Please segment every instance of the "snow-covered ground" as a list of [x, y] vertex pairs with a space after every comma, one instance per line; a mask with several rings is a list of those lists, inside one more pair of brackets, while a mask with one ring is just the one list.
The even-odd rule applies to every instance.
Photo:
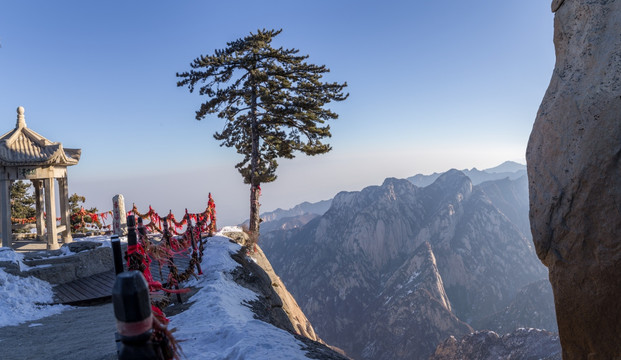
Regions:
[[[188, 359], [302, 359], [307, 360], [302, 343], [289, 333], [262, 321], [255, 319], [251, 310], [244, 304], [256, 298], [256, 294], [234, 282], [230, 272], [239, 265], [229, 256], [239, 250], [240, 246], [230, 242], [228, 238], [221, 236], [214, 236], [206, 243], [202, 266], [203, 274], [186, 285], [201, 288], [189, 301], [194, 302], [189, 309], [171, 318], [169, 327], [176, 328], [175, 337], [180, 340], [183, 352]], [[61, 306], [42, 306], [37, 304], [51, 301], [51, 287], [48, 283], [32, 278], [24, 279], [7, 274], [0, 269], [0, 311], [0, 327], [36, 320], [62, 311], [69, 308]], [[19, 255], [8, 249], [0, 252], [0, 261], [8, 260], [10, 256], [17, 257], [14, 261], [19, 261]], [[109, 242], [109, 239], [98, 237], [99, 241]], [[223, 228], [227, 232], [237, 228]]]
[[[1, 267], [0, 269], [0, 327], [15, 325], [53, 315], [61, 312], [72, 307], [60, 305], [44, 305], [52, 302], [53, 294], [51, 284], [33, 277], [24, 278], [6, 273]], [[22, 262], [24, 256], [8, 248], [0, 248], [0, 261], [8, 261], [18, 263], [21, 269], [24, 270], [27, 268]]]

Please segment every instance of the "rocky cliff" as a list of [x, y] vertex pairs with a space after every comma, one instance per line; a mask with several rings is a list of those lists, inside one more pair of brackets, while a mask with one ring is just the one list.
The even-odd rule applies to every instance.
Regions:
[[407, 180], [388, 179], [380, 186], [368, 187], [359, 192], [344, 192], [337, 195], [328, 211], [301, 228], [288, 231], [276, 231], [262, 235], [261, 243], [277, 271], [299, 301], [303, 310], [326, 341], [342, 348], [356, 359], [424, 359], [432, 353], [438, 343], [451, 335], [459, 337], [473, 331], [468, 324], [495, 314], [505, 308], [523, 286], [546, 277], [545, 269], [537, 260], [530, 241], [510, 219], [496, 207], [480, 186], [476, 186], [460, 171], [452, 170], [442, 175], [430, 186], [420, 189]]
[[554, 12], [554, 42], [556, 53], [556, 62], [549, 86], [538, 112], [527, 149], [527, 158], [530, 195], [530, 215], [533, 238], [539, 258], [549, 269], [549, 276], [554, 292], [557, 318], [564, 359], [612, 359], [621, 357], [621, 277], [618, 272], [621, 267], [621, 142], [621, 36], [621, 2], [604, 0], [572, 1], [554, 0], [551, 7]]
[[532, 327], [558, 333], [558, 327], [556, 321], [554, 305], [554, 300], [551, 286], [547, 278], [527, 285], [521, 289], [508, 306], [500, 311], [473, 324], [477, 328], [491, 330], [500, 333], [506, 333], [518, 328], [523, 328]]
[[[332, 360], [344, 360], [349, 359], [342, 354], [340, 349], [328, 346], [315, 332], [313, 327], [294, 298], [274, 271], [270, 263], [258, 245], [249, 250], [244, 248], [232, 258], [241, 265], [232, 275], [237, 283], [254, 291], [259, 295], [257, 299], [249, 304], [257, 318], [296, 335], [298, 339], [305, 343], [310, 358]], [[243, 246], [248, 245], [248, 236], [242, 232], [229, 232], [223, 234]]]
[[536, 359], [541, 360], [561, 360], [561, 350], [559, 340], [556, 334], [541, 330], [521, 328], [502, 336], [492, 331], [481, 331], [470, 334], [458, 341], [455, 337], [450, 337], [439, 346], [429, 360], [467, 360], [471, 359], [484, 360]]

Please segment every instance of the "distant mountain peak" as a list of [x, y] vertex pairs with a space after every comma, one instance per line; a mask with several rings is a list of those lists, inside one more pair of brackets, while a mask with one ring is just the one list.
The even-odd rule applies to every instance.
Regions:
[[455, 169], [452, 169], [444, 173], [435, 173], [428, 175], [418, 174], [407, 179], [408, 180], [418, 187], [425, 187], [431, 184], [440, 177], [445, 174], [450, 173], [460, 172], [471, 179], [473, 185], [477, 185], [486, 181], [496, 180], [504, 178], [508, 178], [514, 180], [526, 174], [526, 166], [512, 161], [506, 161], [500, 165], [489, 169], [479, 170], [474, 166], [471, 170], [465, 169], [460, 171]]
[[521, 164], [513, 161], [506, 161], [501, 164], [495, 167], [483, 170], [484, 171], [490, 173], [511, 173], [519, 171], [526, 170], [526, 165]]

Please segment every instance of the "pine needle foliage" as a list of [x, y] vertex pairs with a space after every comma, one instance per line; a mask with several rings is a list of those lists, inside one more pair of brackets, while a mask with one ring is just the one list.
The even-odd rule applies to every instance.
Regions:
[[34, 217], [36, 213], [35, 206], [35, 200], [34, 196], [31, 192], [31, 183], [19, 180], [14, 182], [10, 186], [11, 217], [18, 219], [28, 219]]
[[323, 141], [331, 136], [328, 120], [337, 119], [338, 115], [325, 107], [329, 102], [345, 100], [349, 94], [342, 93], [347, 83], [322, 82], [323, 74], [330, 72], [325, 65], [316, 65], [305, 62], [309, 55], [299, 55], [299, 49], [272, 48], [272, 40], [283, 31], [262, 29], [243, 38], [228, 43], [225, 49], [215, 50], [214, 54], [200, 56], [192, 62], [190, 71], [176, 74], [179, 79], [177, 87], [187, 87], [191, 93], [198, 89], [199, 94], [209, 97], [196, 112], [196, 119], [201, 120], [212, 113], [226, 120], [223, 131], [214, 133], [215, 139], [221, 141], [221, 146], [234, 147], [238, 153], [245, 157], [235, 166], [242, 175], [244, 182], [251, 185], [251, 204], [250, 231], [258, 234], [258, 189], [261, 183], [276, 181], [277, 158], [292, 159], [298, 151], [307, 155], [323, 154], [331, 150], [331, 146]]

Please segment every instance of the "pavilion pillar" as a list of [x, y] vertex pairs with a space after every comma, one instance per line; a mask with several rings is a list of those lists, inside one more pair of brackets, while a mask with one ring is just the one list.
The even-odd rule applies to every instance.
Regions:
[[47, 236], [47, 250], [55, 250], [59, 248], [59, 245], [57, 239], [56, 212], [55, 199], [54, 178], [47, 178], [44, 180], [45, 196], [46, 222]]
[[12, 226], [11, 217], [10, 194], [10, 180], [6, 179], [2, 179], [0, 182], [0, 225], [2, 237], [2, 247], [11, 247], [12, 243]]
[[32, 180], [35, 192], [36, 218], [37, 240], [44, 241], [44, 232], [45, 222], [43, 206], [43, 180]]
[[65, 225], [65, 229], [62, 233], [62, 239], [65, 244], [72, 242], [70, 216], [69, 202], [68, 187], [68, 182], [66, 177], [58, 178], [60, 203], [60, 209], [61, 225]]

